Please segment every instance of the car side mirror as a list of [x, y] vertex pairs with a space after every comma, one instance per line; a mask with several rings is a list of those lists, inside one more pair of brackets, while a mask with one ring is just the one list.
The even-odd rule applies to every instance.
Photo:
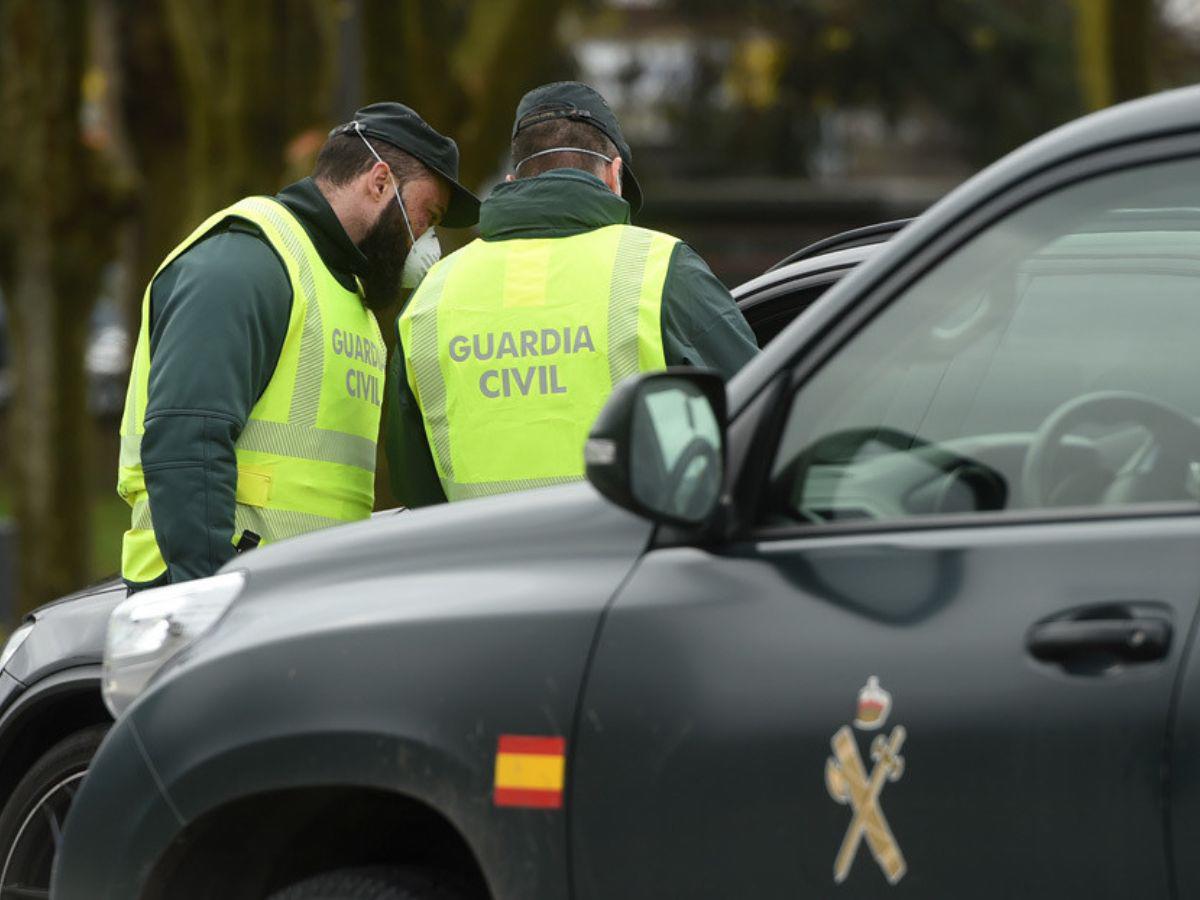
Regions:
[[714, 371], [682, 367], [628, 378], [617, 386], [592, 427], [585, 449], [586, 476], [593, 486], [613, 503], [654, 521], [693, 528], [706, 524], [716, 512], [723, 488], [725, 469], [726, 396], [724, 379]]

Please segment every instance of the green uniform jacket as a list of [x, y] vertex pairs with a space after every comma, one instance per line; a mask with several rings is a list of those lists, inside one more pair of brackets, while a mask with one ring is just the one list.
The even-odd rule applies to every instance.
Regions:
[[[254, 226], [236, 219], [219, 228], [171, 263], [154, 282], [150, 300], [150, 365], [146, 427], [141, 453], [155, 533], [168, 569], [158, 584], [209, 576], [232, 557], [237, 473], [234, 445], [250, 413], [270, 381], [288, 329], [293, 294], [283, 262]], [[311, 178], [286, 187], [276, 198], [298, 217], [330, 272], [349, 290], [356, 290], [354, 276], [364, 274], [367, 264]]]
[[[695, 251], [681, 242], [674, 249], [665, 281], [662, 310], [663, 345], [667, 364], [709, 367], [731, 377], [758, 352], [754, 336], [730, 294]], [[629, 223], [630, 209], [626, 201], [612, 193], [600, 179], [578, 170], [560, 168], [531, 179], [523, 179], [499, 185], [481, 206], [480, 236], [487, 241], [568, 236], [606, 226]], [[403, 354], [398, 348], [391, 359], [386, 417], [386, 442], [392, 491], [400, 504], [413, 508], [446, 501], [434, 466], [420, 410], [408, 384]]]

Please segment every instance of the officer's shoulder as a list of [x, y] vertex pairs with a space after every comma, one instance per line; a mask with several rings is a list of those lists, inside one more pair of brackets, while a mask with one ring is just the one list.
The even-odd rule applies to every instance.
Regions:
[[476, 239], [435, 262], [430, 268], [402, 307], [396, 321], [397, 334], [398, 338], [401, 320], [411, 320], [416, 313], [426, 306], [430, 291], [434, 289], [432, 285], [441, 283], [444, 278], [448, 276], [449, 271], [480, 239]]
[[618, 227], [634, 232], [652, 240], [656, 239], [667, 242], [676, 246], [687, 246], [681, 239], [668, 233], [632, 224], [623, 224]]
[[692, 247], [680, 239], [674, 246], [666, 275], [665, 294], [668, 303], [680, 302], [685, 304], [703, 306], [705, 300], [711, 300], [723, 309], [732, 301], [729, 290], [717, 277], [705, 259]]
[[663, 241], [670, 252], [670, 259], [667, 276], [669, 282], [680, 278], [697, 277], [716, 280], [710, 267], [701, 255], [689, 244], [676, 236], [667, 233], [632, 225], [627, 225], [622, 227], [634, 229], [645, 234], [652, 239], [656, 238]]
[[230, 218], [215, 227], [180, 256], [179, 261], [189, 268], [205, 270], [213, 274], [219, 273], [238, 280], [245, 278], [288, 281], [286, 267], [276, 251], [258, 227], [242, 219]]
[[223, 226], [224, 230], [232, 233], [252, 235], [260, 240], [265, 242], [265, 238], [259, 226], [254, 223], [240, 217], [231, 217], [224, 222], [219, 228]]
[[478, 237], [461, 247], [442, 257], [431, 266], [417, 290], [435, 280], [437, 275], [446, 274], [459, 262], [486, 247], [488, 242]]

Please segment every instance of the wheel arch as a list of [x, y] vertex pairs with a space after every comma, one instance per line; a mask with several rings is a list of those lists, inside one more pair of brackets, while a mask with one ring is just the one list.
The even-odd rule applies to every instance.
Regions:
[[111, 723], [112, 719], [103, 703], [100, 692], [100, 666], [82, 666], [60, 671], [34, 684], [21, 694], [0, 720], [0, 798], [7, 798], [24, 775], [43, 754], [68, 735], [93, 725]]
[[255, 900], [312, 875], [343, 868], [386, 864], [412, 866], [444, 872], [462, 885], [472, 897], [489, 897], [483, 868], [463, 835], [444, 814], [414, 797], [376, 787], [335, 785], [282, 788], [235, 798], [210, 809], [179, 832], [159, 858], [145, 885], [144, 900]]

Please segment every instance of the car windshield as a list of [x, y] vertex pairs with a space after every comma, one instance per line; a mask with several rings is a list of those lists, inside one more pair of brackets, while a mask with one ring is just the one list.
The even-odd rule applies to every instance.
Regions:
[[[1176, 459], [1187, 445], [1200, 457], [1200, 438], [1187, 430], [1200, 413], [1200, 366], [1195, 349], [1200, 322], [1200, 165], [1190, 159], [1109, 175], [1043, 198], [985, 230], [901, 295], [855, 337], [797, 394], [775, 465], [776, 509], [805, 520], [1074, 504], [1100, 504], [1193, 499], [1198, 492], [1194, 459]], [[1045, 464], [1045, 484], [1028, 485], [1030, 446]], [[1088, 407], [1058, 430], [1053, 416], [1075, 404]], [[1147, 403], [1141, 414], [1126, 403], [1117, 411], [1115, 395], [1133, 395]], [[1155, 405], [1177, 414], [1175, 424], [1163, 425]], [[1157, 471], [1153, 453], [1171, 460], [1171, 472]], [[1131, 471], [1140, 465], [1145, 477], [1135, 488]]]
[[[1003, 415], [1005, 427], [1032, 431], [1060, 403], [1091, 390], [1141, 391], [1200, 415], [1200, 394], [1180, 378], [1180, 356], [1195, 352], [1200, 324], [1200, 209], [1190, 210], [1192, 230], [1069, 234], [1054, 240], [1027, 257], [994, 273], [970, 300], [932, 322], [879, 361], [877, 377], [864, 379], [866, 387], [849, 414], [867, 418], [871, 409], [881, 410], [894, 426], [905, 427], [929, 440], [945, 440], [990, 426], [982, 417]], [[924, 408], [905, 417], [894, 406], [899, 394], [892, 377], [911, 383], [943, 383], [926, 393]], [[974, 384], [968, 410], [947, 400], [963, 392], [947, 380]]]

